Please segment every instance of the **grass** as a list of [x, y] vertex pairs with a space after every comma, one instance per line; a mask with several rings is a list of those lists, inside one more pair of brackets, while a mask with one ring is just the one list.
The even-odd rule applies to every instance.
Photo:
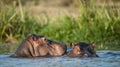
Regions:
[[[2, 42], [0, 46], [1, 49], [3, 45], [4, 46], [6, 45], [2, 44], [7, 42], [9, 43], [13, 43], [20, 42], [31, 33], [43, 35], [50, 39], [58, 41], [64, 42], [68, 45], [71, 42], [80, 42], [82, 41], [90, 43], [91, 42], [96, 42], [97, 46], [96, 49], [107, 49], [120, 50], [120, 29], [120, 18], [118, 9], [113, 10], [113, 8], [105, 8], [104, 6], [101, 8], [96, 7], [94, 4], [88, 7], [84, 6], [85, 5], [81, 3], [79, 6], [81, 11], [81, 14], [76, 18], [69, 16], [59, 17], [55, 19], [57, 20], [49, 24], [49, 20], [50, 20], [46, 15], [47, 20], [46, 22], [43, 20], [36, 19], [36, 18], [31, 16], [22, 10], [22, 6], [19, 2], [19, 6], [20, 10], [21, 11], [15, 10], [16, 9], [5, 4], [0, 10], [0, 41]], [[10, 49], [10, 51], [15, 49], [13, 48], [14, 49]]]
[[[72, 42], [82, 42], [80, 41], [89, 42], [96, 42], [97, 46], [97, 49], [109, 49], [120, 50], [119, 48], [120, 46], [119, 47], [120, 41], [119, 43], [120, 37], [119, 39], [120, 35], [120, 30], [119, 32], [120, 26], [120, 18], [118, 9], [109, 8], [105, 8], [104, 6], [101, 8], [99, 8], [96, 6], [94, 4], [89, 7], [83, 6], [85, 5], [81, 3], [81, 5], [79, 5], [81, 9], [80, 8], [81, 12], [81, 13], [79, 17], [78, 18], [74, 18], [70, 16], [66, 16], [63, 18], [59, 17], [54, 24], [50, 24], [44, 29], [43, 29], [41, 33], [45, 35], [46, 35], [52, 39], [60, 41], [67, 43]], [[49, 33], [48, 31], [49, 29]]]
[[3, 8], [2, 6], [2, 10], [0, 10], [0, 21], [1, 19], [0, 23], [1, 27], [0, 25], [0, 40], [3, 42], [13, 42], [18, 40], [18, 41], [22, 39], [20, 38], [23, 38], [27, 36], [28, 34], [35, 33], [35, 34], [39, 32], [37, 31], [42, 29], [40, 28], [45, 26], [43, 25], [46, 25], [46, 23], [42, 23], [41, 25], [40, 20], [38, 24], [38, 20], [33, 17], [28, 15], [28, 14], [23, 12], [22, 7], [18, 7], [20, 8], [20, 11], [16, 10], [15, 9], [15, 8], [7, 6], [6, 4]]

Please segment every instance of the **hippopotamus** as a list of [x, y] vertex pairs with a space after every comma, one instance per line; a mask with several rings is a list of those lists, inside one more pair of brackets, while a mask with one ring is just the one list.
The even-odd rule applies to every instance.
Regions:
[[43, 36], [33, 34], [27, 37], [27, 38], [23, 40], [19, 47], [17, 49], [15, 53], [10, 56], [11, 57], [33, 57], [48, 56], [61, 56], [65, 54], [67, 49], [66, 45], [63, 43], [57, 42], [47, 39]]
[[66, 44], [62, 43], [63, 42], [58, 42], [47, 39], [46, 40], [48, 43], [48, 52], [50, 56], [58, 56], [65, 55], [67, 51], [67, 47]]
[[67, 52], [67, 56], [76, 57], [98, 57], [98, 56], [95, 51], [94, 49], [95, 43], [93, 43], [89, 44], [84, 42], [80, 42], [75, 44], [74, 43], [70, 43], [71, 50]]

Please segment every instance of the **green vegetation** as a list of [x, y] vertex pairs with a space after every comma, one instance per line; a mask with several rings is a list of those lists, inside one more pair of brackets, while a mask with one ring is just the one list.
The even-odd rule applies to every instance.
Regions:
[[[21, 42], [21, 40], [22, 40], [30, 34], [34, 33], [35, 34], [43, 35], [50, 39], [58, 41], [64, 42], [67, 44], [69, 44], [71, 42], [82, 42], [82, 41], [90, 43], [91, 42], [96, 42], [97, 46], [96, 48], [99, 49], [109, 49], [120, 50], [120, 20], [119, 11], [116, 9], [101, 7], [103, 8], [99, 8], [93, 4], [88, 7], [81, 3], [79, 6], [80, 8], [81, 13], [79, 17], [78, 18], [74, 18], [70, 16], [60, 17], [56, 18], [56, 21], [50, 23], [49, 20], [50, 20], [46, 15], [47, 21], [43, 20], [39, 20], [27, 14], [27, 12], [24, 12], [20, 3], [19, 4], [19, 9], [21, 10], [15, 10], [15, 6], [14, 8], [10, 6], [5, 5], [1, 7], [0, 8], [0, 40], [2, 43], [0, 44], [0, 49], [3, 49], [3, 46], [7, 46], [3, 44], [5, 42], [12, 43]], [[16, 48], [11, 48], [10, 51], [15, 49]], [[12, 46], [10, 45], [7, 48]], [[2, 53], [1, 51], [0, 53]]]

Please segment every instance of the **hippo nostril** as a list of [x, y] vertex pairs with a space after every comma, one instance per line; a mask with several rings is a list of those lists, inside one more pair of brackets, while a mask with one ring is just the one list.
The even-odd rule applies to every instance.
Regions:
[[81, 54], [80, 50], [79, 52], [78, 50], [77, 54]]
[[88, 54], [84, 54], [84, 57], [88, 57]]

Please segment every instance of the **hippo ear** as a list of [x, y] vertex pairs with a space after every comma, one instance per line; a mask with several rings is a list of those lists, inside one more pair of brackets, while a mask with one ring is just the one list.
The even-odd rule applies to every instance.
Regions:
[[75, 44], [74, 43], [70, 43], [70, 47], [73, 48], [75, 47]]
[[93, 42], [89, 45], [92, 47], [96, 46], [95, 45], [95, 42]]
[[38, 39], [34, 36], [32, 36], [32, 39], [35, 41]]
[[32, 37], [33, 36], [38, 36], [35, 34], [29, 34], [28, 36]]
[[33, 34], [30, 35], [33, 41], [36, 41], [37, 39], [37, 35]]
[[37, 35], [33, 34], [29, 34], [28, 38], [32, 39], [33, 41], [37, 40]]

